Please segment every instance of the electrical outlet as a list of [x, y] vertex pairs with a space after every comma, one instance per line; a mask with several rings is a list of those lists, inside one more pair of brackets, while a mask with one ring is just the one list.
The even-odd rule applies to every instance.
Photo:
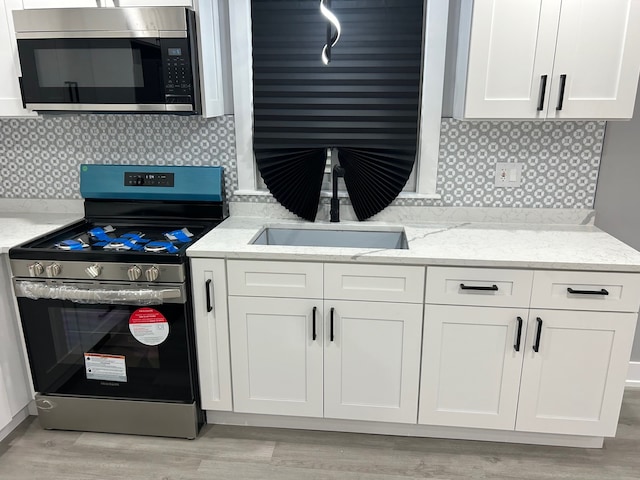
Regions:
[[495, 186], [500, 187], [521, 187], [522, 171], [523, 163], [507, 162], [496, 163], [495, 180]]

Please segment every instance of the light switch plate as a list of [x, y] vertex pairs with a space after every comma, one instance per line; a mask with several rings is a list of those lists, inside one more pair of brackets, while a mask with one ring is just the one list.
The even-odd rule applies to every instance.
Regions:
[[523, 164], [515, 162], [496, 162], [495, 181], [495, 186], [500, 187], [521, 187], [522, 171]]

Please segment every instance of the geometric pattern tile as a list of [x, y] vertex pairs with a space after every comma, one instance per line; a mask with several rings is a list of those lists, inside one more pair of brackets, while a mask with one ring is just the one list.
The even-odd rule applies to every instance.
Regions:
[[[225, 167], [227, 196], [234, 201], [275, 202], [272, 196], [231, 196], [237, 187], [234, 121], [231, 115], [207, 119], [196, 116], [152, 115], [70, 115], [48, 115], [31, 118], [0, 119], [0, 198], [43, 198], [66, 199], [80, 198], [78, 176], [80, 163], [164, 165], [221, 165]], [[593, 208], [606, 122], [598, 121], [460, 121], [447, 118], [442, 120], [437, 180], [437, 192], [443, 196], [437, 201], [407, 198], [397, 199], [391, 205], [408, 206], [521, 207], [538, 208]], [[498, 188], [494, 186], [495, 162], [522, 162], [522, 188]]]
[[84, 115], [41, 116], [33, 118], [0, 119], [0, 198], [36, 198], [69, 199], [79, 198], [79, 167], [80, 163], [103, 164], [114, 164], [224, 166], [227, 192], [233, 192], [237, 187], [237, 180], [234, 124], [232, 115], [208, 119], [196, 116], [160, 115]]

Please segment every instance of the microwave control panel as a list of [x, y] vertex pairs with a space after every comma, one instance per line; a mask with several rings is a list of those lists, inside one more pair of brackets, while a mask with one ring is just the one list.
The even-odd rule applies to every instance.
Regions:
[[161, 39], [160, 43], [162, 51], [162, 55], [166, 103], [184, 103], [191, 104], [193, 101], [193, 69], [191, 63], [189, 44], [187, 38], [183, 39]]

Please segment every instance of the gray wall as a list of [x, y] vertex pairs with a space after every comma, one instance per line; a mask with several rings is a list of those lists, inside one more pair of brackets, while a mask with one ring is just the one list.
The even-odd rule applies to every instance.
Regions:
[[[640, 95], [637, 97], [634, 118], [628, 122], [608, 122], [605, 137], [595, 201], [596, 217], [596, 225], [636, 249], [640, 250]], [[640, 362], [640, 329], [638, 329], [635, 338], [632, 360]]]

